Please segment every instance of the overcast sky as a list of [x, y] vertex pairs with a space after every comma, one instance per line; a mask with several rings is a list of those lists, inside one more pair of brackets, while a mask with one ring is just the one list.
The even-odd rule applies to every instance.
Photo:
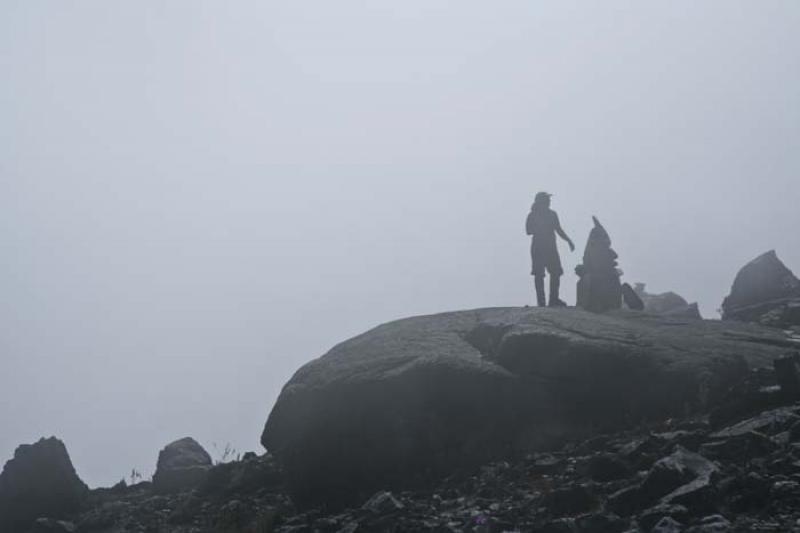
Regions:
[[460, 0], [227, 2], [194, 0], [161, 2], [1, 0], [0, 16], [0, 465], [18, 444], [54, 434], [65, 441], [80, 475], [92, 486], [112, 484], [135, 468], [150, 475], [160, 448], [176, 438], [193, 435], [217, 455], [212, 444], [260, 451], [259, 434], [280, 388], [296, 369], [340, 341], [396, 317], [466, 308], [523, 305], [534, 301], [524, 220], [537, 190], [555, 193], [553, 206], [580, 250], [571, 255], [563, 245], [565, 298], [574, 303], [574, 274], [594, 213], [608, 227], [627, 281], [645, 281], [653, 291], [674, 290], [699, 303], [706, 317], [715, 314], [739, 266], [773, 247], [790, 267], [800, 268], [800, 2], [784, 1], [545, 2]]

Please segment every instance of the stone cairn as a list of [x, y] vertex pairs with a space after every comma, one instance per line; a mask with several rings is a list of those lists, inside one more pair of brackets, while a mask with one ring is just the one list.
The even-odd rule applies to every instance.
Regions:
[[623, 296], [628, 308], [642, 310], [644, 305], [633, 289], [627, 284], [622, 284], [620, 280], [622, 272], [617, 267], [618, 254], [611, 248], [611, 240], [606, 230], [596, 217], [592, 217], [594, 224], [589, 236], [583, 257], [583, 264], [577, 266], [575, 271], [579, 278], [577, 285], [577, 306], [590, 312], [602, 312], [622, 308]]

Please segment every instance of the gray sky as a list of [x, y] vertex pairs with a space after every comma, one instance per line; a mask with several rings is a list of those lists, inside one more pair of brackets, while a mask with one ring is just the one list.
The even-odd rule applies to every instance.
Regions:
[[[390, 319], [445, 310], [531, 303], [532, 293], [524, 220], [536, 190], [555, 192], [554, 206], [581, 251], [595, 213], [609, 230], [628, 281], [646, 281], [653, 291], [677, 290], [712, 318], [740, 265], [773, 247], [790, 267], [800, 270], [800, 31], [800, 3], [793, 1], [535, 2], [439, 1], [155, 2], [1, 0], [0, 17], [0, 463], [10, 457], [16, 445], [54, 434], [64, 439], [80, 474], [90, 485], [112, 484], [135, 467], [149, 475], [162, 445], [181, 436], [194, 435], [215, 455], [212, 443], [259, 451], [258, 437], [279, 389], [297, 367], [348, 337]], [[563, 247], [565, 298], [574, 302], [573, 268], [580, 258]]]

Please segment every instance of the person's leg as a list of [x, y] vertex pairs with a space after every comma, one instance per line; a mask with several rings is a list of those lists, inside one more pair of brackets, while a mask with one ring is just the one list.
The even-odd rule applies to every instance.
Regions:
[[547, 267], [548, 274], [550, 275], [550, 286], [549, 303], [550, 307], [563, 307], [567, 304], [560, 299], [560, 279], [564, 272], [561, 263], [558, 253], [555, 251], [549, 259]]
[[566, 306], [565, 302], [562, 301], [559, 296], [560, 290], [560, 276], [551, 274], [550, 277], [550, 284], [549, 305], [552, 307], [557, 307]]
[[534, 276], [537, 301], [537, 305], [540, 307], [546, 306], [546, 298], [544, 284], [544, 274]]

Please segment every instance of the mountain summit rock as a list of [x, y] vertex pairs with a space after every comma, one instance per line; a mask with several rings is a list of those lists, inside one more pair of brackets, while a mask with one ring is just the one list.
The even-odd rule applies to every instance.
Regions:
[[385, 324], [340, 344], [321, 357], [300, 368], [283, 389], [267, 421], [260, 441], [284, 466], [289, 487], [297, 500], [334, 502], [343, 495], [372, 494], [376, 489], [408, 486], [496, 457], [549, 448], [565, 440], [634, 425], [644, 420], [664, 418], [713, 406], [733, 385], [745, 379], [751, 367], [768, 366], [792, 344], [782, 332], [743, 323], [684, 319], [621, 311], [601, 315], [574, 309], [491, 308], [410, 318]]

